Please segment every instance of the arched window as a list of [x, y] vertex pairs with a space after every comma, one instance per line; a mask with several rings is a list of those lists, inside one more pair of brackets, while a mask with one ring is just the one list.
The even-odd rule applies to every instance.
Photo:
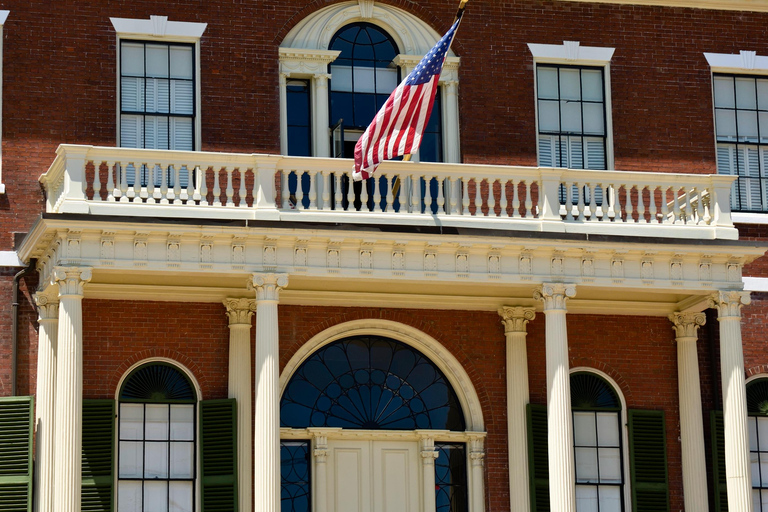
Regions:
[[577, 512], [597, 511], [602, 512], [623, 511], [624, 493], [623, 459], [621, 419], [622, 406], [618, 394], [606, 381], [594, 373], [586, 372], [578, 372], [571, 375], [571, 402], [573, 418], [574, 448], [576, 471], [576, 490]]
[[753, 500], [753, 508], [755, 512], [768, 512], [768, 378], [760, 378], [747, 383], [746, 387], [748, 416], [748, 424], [749, 434]]
[[195, 510], [196, 446], [196, 412], [197, 395], [189, 379], [182, 371], [168, 364], [154, 362], [137, 367], [125, 380], [118, 395], [118, 512], [159, 510], [179, 512]]

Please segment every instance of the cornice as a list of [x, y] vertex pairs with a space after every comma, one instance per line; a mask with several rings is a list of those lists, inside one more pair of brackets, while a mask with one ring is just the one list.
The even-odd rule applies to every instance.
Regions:
[[768, 0], [559, 0], [563, 1], [585, 3], [605, 3], [623, 5], [631, 5], [652, 6], [675, 7], [710, 10], [748, 11], [759, 12], [768, 12]]

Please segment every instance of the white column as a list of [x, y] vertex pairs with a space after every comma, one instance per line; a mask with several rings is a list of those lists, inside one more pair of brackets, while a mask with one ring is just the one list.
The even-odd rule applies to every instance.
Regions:
[[469, 446], [470, 450], [471, 478], [470, 483], [471, 487], [470, 504], [472, 512], [484, 512], [485, 508], [484, 487], [483, 483], [484, 477], [484, 460], [485, 456], [484, 443], [485, 434], [478, 434], [468, 433], [470, 440]]
[[287, 117], [287, 74], [283, 72], [279, 72], [279, 94], [280, 116], [280, 150], [282, 155], [288, 155], [288, 140]]
[[313, 459], [314, 463], [312, 476], [313, 484], [313, 505], [311, 509], [315, 512], [327, 512], [328, 507], [327, 486], [327, 457], [329, 452], [327, 434], [321, 430], [309, 429], [310, 434], [313, 435]]
[[527, 443], [526, 406], [529, 402], [528, 371], [527, 367], [526, 328], [527, 323], [535, 318], [535, 308], [505, 306], [498, 311], [505, 329], [506, 339], [506, 364], [508, 441], [510, 504], [510, 510], [530, 510], [530, 503]]
[[337, 119], [330, 121], [329, 107], [328, 82], [330, 75], [321, 73], [314, 75], [312, 82], [313, 100], [315, 105], [313, 118], [313, 136], [314, 142], [313, 147], [315, 157], [331, 157], [330, 146], [329, 126], [336, 123]]
[[429, 436], [423, 436], [420, 441], [422, 469], [423, 475], [422, 486], [423, 512], [431, 512], [436, 510], [436, 496], [435, 461], [439, 455], [435, 450], [434, 442], [434, 438]]
[[256, 301], [252, 299], [241, 299], [228, 298], [224, 302], [229, 320], [230, 337], [229, 350], [229, 366], [228, 397], [236, 399], [237, 403], [237, 422], [238, 478], [239, 512], [250, 512], [253, 507], [252, 484], [252, 452], [253, 440], [251, 428], [252, 422], [251, 349], [251, 340], [250, 334], [251, 326], [251, 319], [256, 309]]
[[53, 512], [54, 466], [54, 414], [56, 374], [56, 353], [58, 333], [58, 317], [59, 303], [58, 296], [53, 293], [39, 293], [34, 295], [39, 316], [37, 383], [35, 403], [36, 421], [35, 493], [36, 511], [41, 512]]
[[255, 512], [280, 512], [280, 433], [279, 406], [279, 361], [278, 304], [279, 290], [288, 285], [288, 276], [284, 274], [253, 274], [251, 284], [256, 293], [256, 353], [255, 358], [254, 477]]
[[561, 512], [575, 512], [575, 467], [573, 447], [573, 432], [571, 412], [569, 362], [566, 322], [566, 301], [575, 295], [575, 286], [557, 283], [543, 285], [534, 295], [536, 299], [543, 301], [546, 320], [546, 362], [547, 384], [548, 448], [550, 499], [550, 510]]
[[458, 112], [458, 82], [454, 81], [448, 81], [442, 84], [443, 126], [444, 154], [444, 161], [448, 163], [460, 163], [460, 146]]
[[676, 334], [678, 361], [678, 376], [683, 484], [685, 510], [701, 512], [708, 512], [708, 499], [705, 449], [698, 356], [697, 351], [697, 331], [706, 321], [704, 313], [686, 312], [688, 313], [674, 313], [669, 316]]
[[750, 303], [749, 293], [733, 291], [715, 293], [710, 299], [710, 306], [717, 308], [720, 327], [720, 356], [725, 436], [726, 479], [729, 511], [749, 512], [753, 510], [751, 491], [751, 482], [745, 382], [741, 330], [741, 317], [740, 312], [742, 305]]
[[82, 308], [83, 290], [85, 283], [91, 279], [91, 270], [86, 268], [58, 267], [53, 271], [53, 278], [59, 285], [59, 316], [57, 345], [56, 394], [54, 418], [55, 430], [54, 439], [55, 461], [54, 490], [55, 508], [57, 512], [79, 512], [81, 490], [82, 422], [83, 340], [82, 323]]

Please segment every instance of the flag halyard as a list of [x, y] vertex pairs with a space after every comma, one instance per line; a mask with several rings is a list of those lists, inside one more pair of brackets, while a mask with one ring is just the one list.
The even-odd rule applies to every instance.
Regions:
[[446, 33], [390, 95], [356, 144], [354, 154], [355, 165], [353, 175], [355, 181], [369, 178], [374, 172], [380, 162], [400, 156], [413, 153], [418, 149], [433, 106], [438, 84], [444, 61], [462, 17], [462, 10], [460, 10], [452, 26]]

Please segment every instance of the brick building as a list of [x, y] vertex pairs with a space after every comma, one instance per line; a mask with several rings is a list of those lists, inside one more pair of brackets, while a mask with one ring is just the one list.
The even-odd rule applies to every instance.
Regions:
[[378, 107], [450, 26], [456, 6], [448, 2], [399, 0], [170, 2], [0, 1], [2, 97], [0, 192], [0, 510], [285, 511], [768, 511], [768, 355], [763, 340], [768, 309], [768, 181], [768, 0], [471, 1], [445, 64], [421, 150], [410, 162], [386, 162], [363, 186], [351, 183], [351, 150]]

